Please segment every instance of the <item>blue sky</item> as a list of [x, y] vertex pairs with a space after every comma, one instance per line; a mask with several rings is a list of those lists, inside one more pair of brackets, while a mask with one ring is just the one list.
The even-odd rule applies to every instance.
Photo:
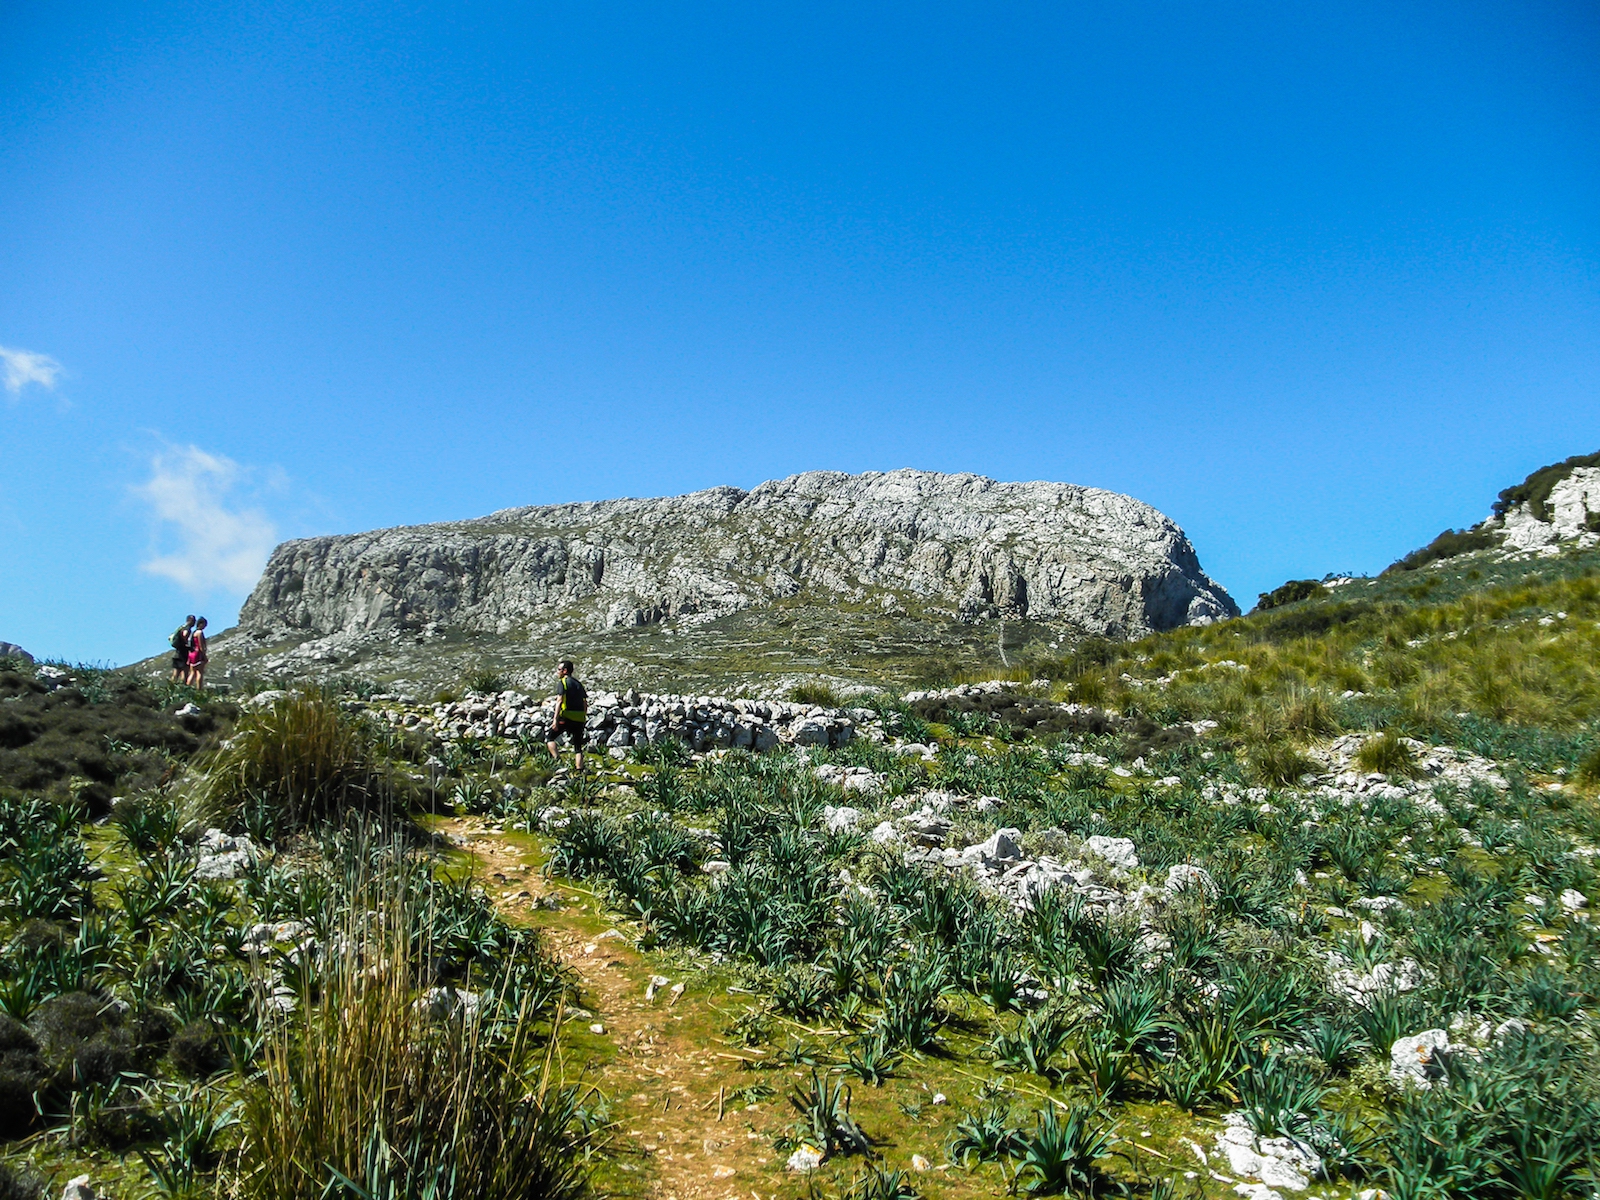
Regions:
[[1545, 462], [1600, 448], [1600, 13], [1590, 3], [1156, 4], [85, 4], [57, 0], [0, 7], [0, 429], [0, 636], [44, 655], [121, 663], [155, 652], [184, 611], [227, 625], [275, 539], [476, 515], [519, 504], [748, 485], [801, 470], [915, 467], [1090, 484], [1138, 495], [1186, 527], [1207, 569], [1244, 603], [1285, 578], [1381, 567], [1446, 527], [1478, 520], [1498, 490]]

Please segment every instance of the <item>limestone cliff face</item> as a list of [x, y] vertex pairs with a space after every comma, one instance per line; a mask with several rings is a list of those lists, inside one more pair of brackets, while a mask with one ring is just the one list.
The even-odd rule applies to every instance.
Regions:
[[1183, 530], [1150, 506], [1116, 493], [1058, 483], [1005, 483], [974, 475], [900, 470], [858, 475], [811, 471], [746, 491], [725, 487], [662, 499], [629, 499], [513, 509], [473, 520], [290, 541], [277, 548], [241, 613], [239, 633], [253, 640], [298, 640], [427, 628], [500, 635], [563, 628], [601, 630], [671, 621], [691, 623], [792, 598], [814, 604], [870, 604], [892, 613], [909, 606], [971, 620], [997, 616], [1065, 623], [1099, 635], [1126, 636], [1238, 614], [1229, 594], [1205, 575]]
[[1554, 550], [1564, 543], [1575, 542], [1586, 549], [1600, 542], [1600, 467], [1559, 464], [1545, 471], [1567, 469], [1536, 497], [1511, 503], [1482, 526], [1491, 529], [1497, 524], [1504, 532], [1503, 545], [1514, 550]]

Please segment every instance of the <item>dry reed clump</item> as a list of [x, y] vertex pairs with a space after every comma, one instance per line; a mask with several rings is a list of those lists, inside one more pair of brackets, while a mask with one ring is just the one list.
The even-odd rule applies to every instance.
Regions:
[[373, 811], [388, 808], [396, 798], [396, 783], [368, 722], [342, 709], [336, 701], [309, 690], [280, 699], [268, 709], [244, 714], [232, 736], [204, 764], [196, 796], [200, 806], [213, 815], [253, 807], [263, 808], [292, 825], [301, 826], [351, 810]]
[[424, 992], [420, 970], [431, 954], [413, 949], [413, 931], [424, 927], [402, 878], [375, 881], [350, 905], [342, 930], [331, 939], [324, 973], [294, 1011], [266, 1029], [262, 1071], [240, 1107], [240, 1150], [224, 1183], [226, 1192], [251, 1200], [325, 1200], [329, 1197], [533, 1200], [574, 1200], [587, 1194], [584, 1141], [575, 1124], [580, 1091], [550, 1079], [556, 1028], [540, 1028], [536, 1009], [491, 993], [451, 994], [447, 1004]]

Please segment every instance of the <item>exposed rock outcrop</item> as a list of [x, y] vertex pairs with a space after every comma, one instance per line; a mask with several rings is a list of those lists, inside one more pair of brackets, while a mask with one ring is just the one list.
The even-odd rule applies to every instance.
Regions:
[[1092, 634], [1124, 637], [1238, 614], [1228, 594], [1204, 574], [1183, 530], [1148, 504], [1102, 490], [1055, 483], [1003, 483], [982, 477], [902, 470], [858, 475], [812, 471], [745, 491], [724, 487], [666, 499], [630, 499], [506, 510], [481, 519], [293, 541], [278, 546], [242, 611], [235, 645], [369, 638], [385, 631], [429, 633], [446, 630], [529, 638], [676, 622], [692, 624], [758, 606], [790, 603], [869, 605], [891, 615], [912, 608], [966, 621], [996, 617], [1063, 623]]
[[1491, 525], [1498, 523], [1503, 532], [1503, 546], [1519, 550], [1536, 550], [1573, 541], [1586, 548], [1600, 543], [1600, 466], [1573, 466], [1554, 480], [1543, 494], [1516, 501], [1485, 523]]

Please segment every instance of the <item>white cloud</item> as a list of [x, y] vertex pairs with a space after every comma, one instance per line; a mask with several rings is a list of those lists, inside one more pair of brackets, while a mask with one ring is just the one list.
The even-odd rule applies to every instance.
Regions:
[[27, 384], [36, 384], [48, 390], [53, 390], [62, 371], [61, 365], [51, 357], [23, 350], [0, 347], [0, 370], [3, 374], [4, 387], [12, 397], [18, 397]]
[[145, 572], [170, 578], [197, 594], [215, 588], [245, 593], [255, 584], [277, 539], [276, 525], [258, 508], [242, 507], [234, 494], [249, 473], [233, 460], [190, 446], [170, 448], [152, 457], [152, 477], [133, 491], [150, 506], [162, 526], [162, 538], [170, 552], [158, 553], [140, 565]]

